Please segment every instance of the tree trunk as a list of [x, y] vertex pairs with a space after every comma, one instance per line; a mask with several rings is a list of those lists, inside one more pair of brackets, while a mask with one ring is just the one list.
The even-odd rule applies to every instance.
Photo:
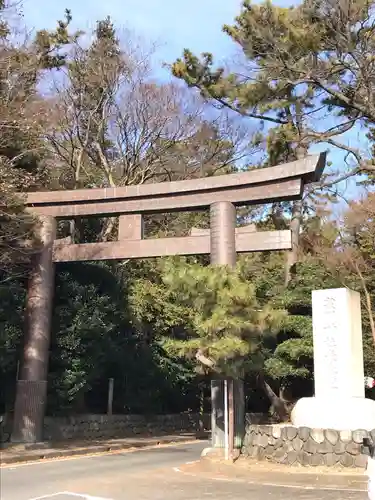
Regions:
[[282, 422], [285, 422], [289, 420], [289, 414], [285, 404], [280, 397], [279, 398], [266, 381], [263, 374], [259, 374], [258, 379], [259, 386], [263, 389], [269, 399], [274, 410]]
[[[291, 218], [291, 222], [290, 224], [292, 249], [287, 254], [285, 278], [285, 286], [287, 286], [291, 279], [295, 271], [295, 266], [298, 260], [299, 238], [302, 219], [303, 211], [303, 200], [298, 200], [293, 202]], [[299, 143], [296, 148], [294, 154], [296, 161], [305, 158], [308, 152], [308, 148], [303, 144]]]
[[367, 287], [365, 279], [357, 263], [355, 266], [358, 275], [361, 281], [362, 287], [364, 291], [365, 297], [365, 301], [366, 307], [369, 317], [370, 326], [373, 339], [375, 346], [375, 323], [374, 321], [372, 303], [371, 296]]
[[298, 259], [299, 237], [301, 225], [302, 213], [303, 208], [302, 201], [295, 201], [293, 204], [291, 221], [290, 225], [292, 249], [287, 253], [286, 265], [285, 280], [285, 286], [287, 286], [291, 279], [295, 271], [295, 266]]

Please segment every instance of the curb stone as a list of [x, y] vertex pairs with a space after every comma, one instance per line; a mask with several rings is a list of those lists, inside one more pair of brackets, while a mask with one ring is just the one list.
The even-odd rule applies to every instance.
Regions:
[[2, 451], [1, 455], [0, 466], [13, 464], [55, 459], [96, 454], [113, 452], [114, 451], [142, 449], [143, 448], [156, 447], [162, 445], [189, 443], [199, 441], [201, 440], [191, 436], [182, 439], [170, 438], [161, 438], [157, 440], [131, 443], [115, 443], [111, 445], [107, 444], [103, 445], [81, 447], [76, 449], [54, 450], [43, 449], [33, 450], [28, 449], [33, 453], [21, 452], [16, 452], [10, 456], [7, 457]]
[[213, 459], [210, 453], [206, 453], [198, 463], [183, 465], [179, 471], [185, 474], [213, 480], [236, 482], [269, 486], [277, 486], [294, 489], [323, 491], [334, 490], [345, 491], [366, 492], [368, 487], [368, 478], [366, 474], [355, 469], [345, 469], [340, 472], [327, 468], [289, 467], [268, 463], [269, 467], [263, 462], [240, 460], [238, 465], [218, 459], [217, 453]]
[[[224, 455], [224, 450], [219, 448], [206, 448], [201, 452], [200, 462], [209, 464], [229, 467], [235, 464], [238, 469], [244, 471], [248, 466], [250, 471], [252, 467], [262, 472], [276, 472], [279, 474], [296, 474], [315, 475], [319, 474], [329, 476], [341, 476], [366, 477], [366, 472], [360, 468], [352, 465], [351, 467], [346, 466], [336, 467], [332, 467], [322, 462], [313, 466], [307, 461], [305, 465], [284, 463], [283, 464], [277, 463], [267, 460], [261, 460], [247, 456], [241, 455], [233, 460], [225, 460]], [[332, 460], [337, 457], [334, 456], [330, 459]], [[337, 459], [333, 462], [337, 465]]]

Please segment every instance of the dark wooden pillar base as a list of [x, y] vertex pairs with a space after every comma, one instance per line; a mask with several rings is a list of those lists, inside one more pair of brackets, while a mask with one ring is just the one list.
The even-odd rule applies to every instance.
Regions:
[[16, 396], [13, 429], [14, 429], [10, 440], [15, 443], [26, 443], [41, 442], [43, 439], [43, 425], [47, 394], [47, 381], [41, 381], [18, 380]]

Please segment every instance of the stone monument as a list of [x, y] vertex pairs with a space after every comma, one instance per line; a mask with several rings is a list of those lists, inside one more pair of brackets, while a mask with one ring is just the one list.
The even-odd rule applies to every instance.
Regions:
[[292, 424], [297, 427], [302, 427], [341, 430], [371, 430], [375, 428], [375, 401], [365, 398], [360, 293], [345, 288], [312, 291], [313, 326], [315, 397], [299, 399], [292, 413]]

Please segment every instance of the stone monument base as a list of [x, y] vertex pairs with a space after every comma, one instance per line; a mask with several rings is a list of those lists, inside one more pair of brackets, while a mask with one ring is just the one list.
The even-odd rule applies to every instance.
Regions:
[[360, 429], [370, 431], [375, 429], [375, 401], [364, 398], [349, 398], [345, 399], [339, 398], [330, 398], [312, 397], [310, 398], [302, 398], [296, 404], [292, 412], [291, 418], [292, 424], [296, 427], [300, 427], [341, 430], [353, 430]]
[[292, 466], [317, 467], [315, 466], [358, 468], [365, 469], [368, 456], [361, 454], [361, 446], [364, 438], [375, 438], [375, 431], [370, 432], [363, 430], [343, 431], [315, 429], [304, 427], [297, 427], [287, 424], [278, 424], [274, 425], [249, 425], [246, 429], [246, 434], [243, 442], [242, 453], [243, 457], [259, 461], [264, 460], [270, 462]]

